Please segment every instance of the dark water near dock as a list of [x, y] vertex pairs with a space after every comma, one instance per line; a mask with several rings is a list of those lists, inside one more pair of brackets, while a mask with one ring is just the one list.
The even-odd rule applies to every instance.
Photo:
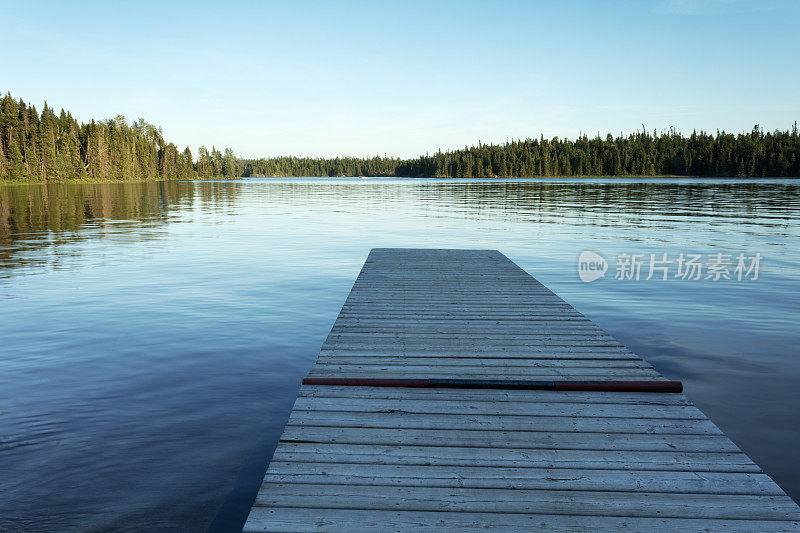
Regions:
[[[800, 180], [515, 180], [275, 179], [222, 182], [20, 185], [0, 188], [0, 531], [144, 530], [195, 531], [242, 523], [300, 385], [371, 247], [450, 247], [498, 249], [671, 378], [683, 380], [687, 395], [796, 500], [800, 502], [800, 307], [796, 302], [800, 286]], [[674, 259], [681, 254], [718, 254], [763, 255], [758, 280], [644, 280], [613, 280], [615, 259], [621, 254], [643, 254], [646, 263], [651, 252]], [[577, 279], [577, 258], [582, 250], [595, 250], [612, 263], [606, 278], [586, 284]]]

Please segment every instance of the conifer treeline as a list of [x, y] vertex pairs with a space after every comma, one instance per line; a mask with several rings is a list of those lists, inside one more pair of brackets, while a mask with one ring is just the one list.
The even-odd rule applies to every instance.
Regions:
[[518, 140], [501, 145], [486, 145], [436, 153], [407, 160], [388, 158], [357, 159], [351, 158], [322, 159], [285, 157], [242, 161], [245, 176], [361, 176], [450, 177], [535, 177], [558, 176], [654, 176], [658, 175], [732, 177], [800, 177], [800, 137], [795, 123], [791, 131], [765, 132], [756, 125], [750, 133], [734, 134], [719, 132], [714, 135], [696, 132], [687, 137], [675, 131], [650, 134], [644, 131], [614, 138], [610, 133], [606, 138], [581, 136], [575, 141], [555, 138]]
[[402, 159], [385, 157], [359, 158], [347, 157], [330, 159], [318, 158], [301, 158], [288, 156], [284, 157], [252, 159], [242, 159], [244, 177], [296, 176], [301, 177], [368, 176], [395, 176], [398, 168], [405, 163]]
[[111, 180], [230, 178], [241, 176], [241, 165], [229, 148], [222, 153], [213, 148], [211, 152], [200, 146], [196, 163], [188, 146], [181, 152], [174, 144], [165, 142], [161, 129], [140, 119], [130, 124], [122, 115], [110, 120], [80, 124], [69, 113], [62, 110], [58, 116], [45, 102], [40, 114], [33, 106], [6, 94], [0, 101], [0, 181], [61, 181], [86, 179]]
[[80, 124], [63, 109], [58, 116], [45, 104], [40, 114], [31, 106], [6, 94], [0, 101], [0, 181], [61, 181], [83, 179], [137, 180], [144, 179], [234, 178], [241, 176], [360, 176], [493, 177], [584, 176], [619, 175], [644, 176], [660, 175], [740, 177], [800, 177], [800, 139], [796, 123], [790, 131], [765, 132], [757, 126], [749, 133], [732, 134], [718, 131], [715, 135], [696, 132], [687, 137], [675, 131], [660, 133], [637, 132], [626, 136], [590, 137], [583, 135], [576, 140], [538, 138], [514, 141], [501, 145], [486, 145], [436, 153], [406, 160], [388, 157], [357, 158], [347, 157], [333, 159], [284, 157], [239, 160], [229, 148], [221, 152], [200, 147], [195, 161], [189, 148], [179, 151], [175, 145], [164, 140], [161, 129], [140, 119], [130, 124], [122, 115], [110, 120]]
[[641, 132], [615, 138], [609, 133], [606, 138], [581, 136], [576, 141], [557, 139], [530, 139], [511, 142], [503, 145], [481, 145], [456, 151], [440, 152], [407, 161], [397, 167], [397, 175], [410, 176], [473, 177], [510, 177], [627, 175], [638, 176], [666, 175], [724, 177], [800, 177], [800, 139], [796, 122], [791, 131], [764, 132], [757, 124], [751, 132], [736, 135], [718, 131], [715, 135], [695, 132], [687, 137], [673, 130], [662, 134]]

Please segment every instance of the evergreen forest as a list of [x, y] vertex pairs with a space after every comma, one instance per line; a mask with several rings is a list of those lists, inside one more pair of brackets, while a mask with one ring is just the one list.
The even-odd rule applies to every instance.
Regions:
[[498, 145], [485, 144], [405, 159], [384, 156], [367, 158], [348, 157], [318, 158], [285, 156], [254, 159], [239, 159], [229, 147], [221, 151], [200, 146], [194, 156], [188, 146], [182, 150], [164, 138], [161, 128], [140, 119], [130, 122], [121, 114], [110, 120], [80, 123], [63, 109], [58, 114], [45, 103], [40, 110], [7, 94], [0, 101], [0, 181], [42, 182], [84, 180], [156, 180], [310, 176], [323, 177], [352, 176], [447, 177], [648, 176], [761, 177], [800, 177], [800, 139], [796, 123], [787, 131], [765, 131], [757, 125], [748, 133], [696, 132], [686, 136], [674, 130], [662, 132], [641, 130], [627, 135], [580, 136], [576, 139], [545, 138], [517, 140]]

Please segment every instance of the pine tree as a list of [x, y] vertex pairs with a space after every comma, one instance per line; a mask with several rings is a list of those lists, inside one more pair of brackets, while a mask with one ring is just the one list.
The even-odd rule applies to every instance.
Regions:
[[4, 181], [9, 180], [6, 158], [3, 148], [2, 135], [0, 135], [0, 182]]
[[40, 147], [38, 142], [39, 136], [39, 116], [34, 106], [28, 106], [27, 132], [25, 137], [24, 154], [26, 172], [29, 179], [40, 179], [41, 166]]
[[19, 147], [16, 136], [12, 136], [7, 139], [6, 153], [7, 163], [7, 174], [11, 180], [22, 180], [26, 179], [24, 160], [22, 152]]
[[56, 146], [56, 125], [55, 116], [45, 101], [43, 108], [39, 129], [38, 142], [40, 149], [40, 177], [43, 181], [56, 180], [60, 177], [58, 175], [59, 170], [58, 157]]
[[198, 177], [202, 179], [205, 178], [210, 178], [214, 176], [214, 171], [211, 157], [207, 149], [202, 145], [198, 150], [197, 171]]
[[181, 165], [181, 169], [179, 173], [178, 178], [183, 179], [187, 179], [191, 178], [196, 177], [193, 167], [192, 160], [193, 162], [191, 151], [188, 145], [184, 150], [182, 156]]

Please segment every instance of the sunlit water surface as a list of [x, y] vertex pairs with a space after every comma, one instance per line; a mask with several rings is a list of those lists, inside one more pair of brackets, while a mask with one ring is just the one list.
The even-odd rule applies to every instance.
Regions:
[[[799, 182], [784, 180], [566, 180], [504, 181], [360, 179], [271, 179], [243, 181], [0, 186], [0, 531], [71, 530], [187, 531], [237, 529], [242, 525], [299, 387], [371, 247], [497, 248], [670, 377], [683, 380], [687, 394], [794, 498], [800, 500], [800, 305]], [[614, 281], [614, 260], [621, 253], [763, 254], [758, 281]], [[577, 279], [576, 258], [586, 248], [603, 254], [613, 265], [606, 278], [587, 284]]]

